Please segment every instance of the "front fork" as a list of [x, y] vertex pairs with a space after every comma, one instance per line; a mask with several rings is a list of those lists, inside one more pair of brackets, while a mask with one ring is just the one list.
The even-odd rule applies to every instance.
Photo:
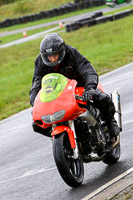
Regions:
[[74, 120], [70, 120], [72, 121], [69, 121], [69, 126], [73, 132], [74, 136], [75, 144], [76, 144], [74, 149], [73, 147], [73, 158], [76, 159], [77, 159], [79, 155], [79, 151], [77, 142], [77, 138], [75, 129]]
[[79, 156], [79, 151], [77, 141], [77, 137], [76, 135], [74, 121], [72, 120], [70, 121], [68, 121], [68, 126], [60, 125], [62, 126], [56, 126], [54, 123], [53, 128], [53, 130], [51, 134], [52, 138], [53, 137], [56, 135], [61, 133], [65, 131], [66, 133], [67, 131], [71, 147], [73, 151], [73, 155], [72, 158], [77, 159]]

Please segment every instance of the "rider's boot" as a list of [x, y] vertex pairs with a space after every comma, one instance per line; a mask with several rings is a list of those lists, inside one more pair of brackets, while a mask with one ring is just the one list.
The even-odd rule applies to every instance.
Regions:
[[115, 119], [114, 118], [112, 119], [105, 123], [107, 123], [108, 130], [109, 128], [109, 132], [111, 136], [111, 137], [115, 137], [119, 135], [120, 131], [120, 128], [119, 128], [117, 123]]

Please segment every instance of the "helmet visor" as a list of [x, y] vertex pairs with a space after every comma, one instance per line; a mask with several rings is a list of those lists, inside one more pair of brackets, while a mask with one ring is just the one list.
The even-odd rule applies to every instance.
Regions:
[[[50, 53], [41, 53], [41, 56], [44, 63], [49, 66], [53, 67], [59, 64], [63, 59], [65, 55], [65, 46], [63, 46], [65, 45], [61, 46], [61, 48], [57, 51]], [[56, 58], [54, 60], [50, 58], [52, 57]]]

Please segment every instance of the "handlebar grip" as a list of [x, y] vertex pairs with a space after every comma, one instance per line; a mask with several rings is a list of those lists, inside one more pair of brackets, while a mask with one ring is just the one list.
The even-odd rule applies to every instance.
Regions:
[[[75, 98], [78, 100], [84, 101], [85, 102], [83, 99], [83, 97], [75, 94]], [[92, 100], [88, 101], [91, 103], [94, 103], [94, 101]]]
[[78, 100], [82, 100], [83, 102], [83, 97], [75, 94], [75, 98]]

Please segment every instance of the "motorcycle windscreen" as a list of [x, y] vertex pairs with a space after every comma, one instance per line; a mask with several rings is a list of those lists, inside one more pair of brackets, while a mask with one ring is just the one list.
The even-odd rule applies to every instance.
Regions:
[[52, 74], [45, 75], [42, 80], [41, 90], [40, 97], [41, 102], [45, 102], [44, 103], [52, 101], [58, 98], [59, 97], [66, 86], [68, 82], [68, 79], [64, 76], [60, 74], [54, 73], [50, 73]]

